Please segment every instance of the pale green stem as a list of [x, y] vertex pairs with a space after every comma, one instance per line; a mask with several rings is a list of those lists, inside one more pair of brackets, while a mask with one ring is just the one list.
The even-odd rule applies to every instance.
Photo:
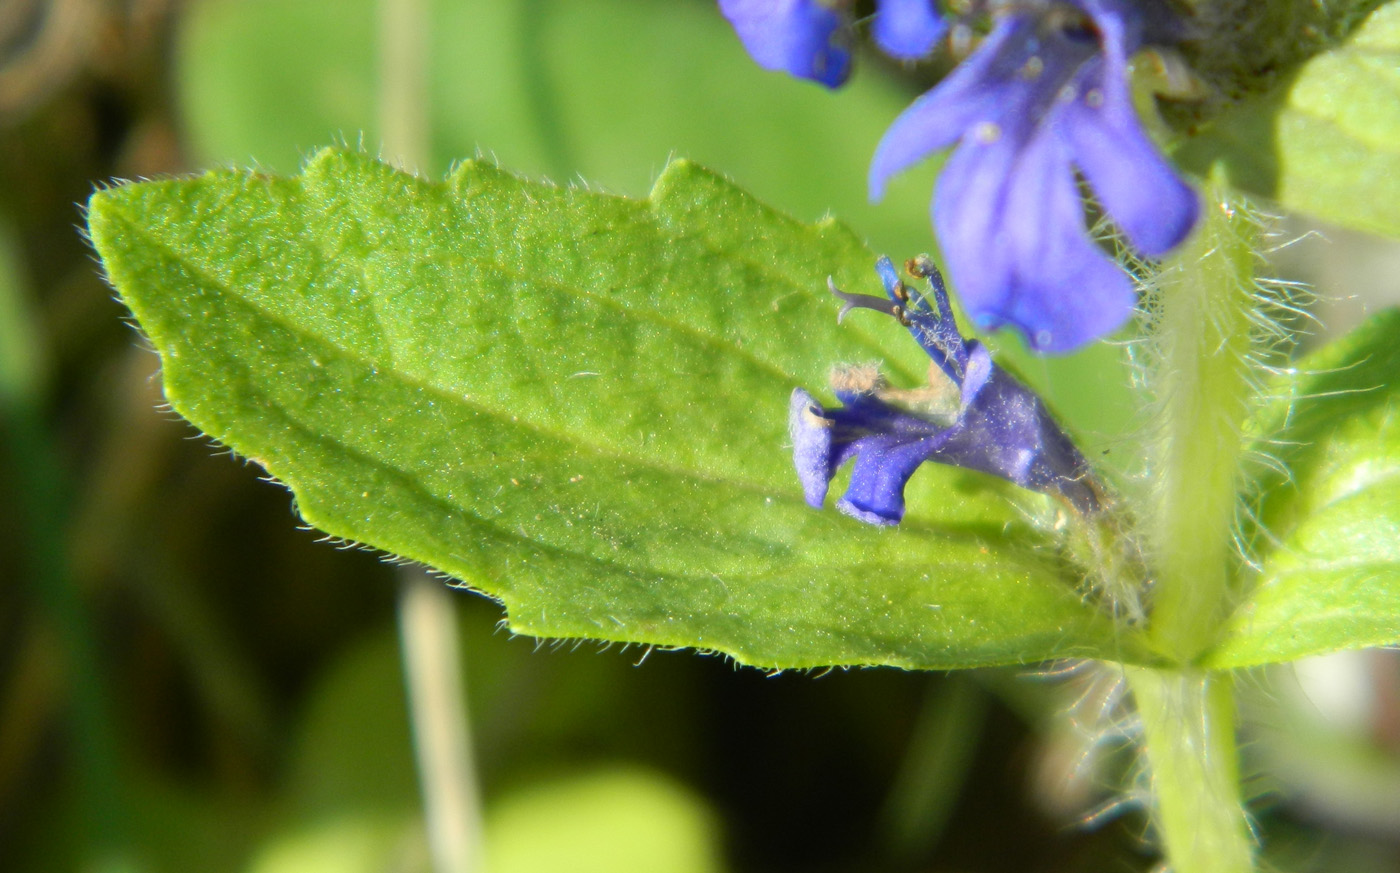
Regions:
[[1130, 669], [1128, 677], [1142, 722], [1144, 748], [1150, 775], [1155, 827], [1173, 873], [1248, 873], [1253, 870], [1254, 846], [1240, 799], [1233, 688], [1229, 674], [1184, 670]]
[[569, 130], [563, 119], [560, 90], [556, 85], [546, 58], [547, 46], [546, 33], [551, 15], [558, 11], [558, 0], [521, 0], [517, 4], [514, 26], [516, 39], [515, 54], [519, 64], [519, 75], [524, 95], [524, 106], [531, 122], [538, 146], [544, 156], [547, 172], [560, 179], [569, 177], [577, 166]]
[[1174, 873], [1247, 873], [1253, 869], [1254, 848], [1240, 796], [1233, 690], [1228, 674], [1202, 672], [1188, 666], [1215, 641], [1233, 601], [1234, 568], [1237, 564], [1232, 537], [1238, 494], [1242, 428], [1252, 394], [1250, 363], [1257, 222], [1228, 202], [1218, 186], [1208, 191], [1200, 229], [1162, 272], [1153, 328], [1149, 383], [1161, 407], [1152, 474], [1155, 489], [1143, 533], [1154, 577], [1149, 635], [1160, 653], [1182, 667], [1129, 670], [1128, 678], [1143, 724], [1143, 747], [1151, 781], [1154, 823]]
[[1160, 404], [1160, 430], [1152, 473], [1156, 489], [1145, 534], [1154, 574], [1151, 632], [1154, 643], [1171, 659], [1188, 664], [1213, 642], [1231, 602], [1232, 531], [1235, 518], [1242, 428], [1253, 390], [1250, 379], [1251, 323], [1257, 223], [1219, 195], [1207, 197], [1201, 227], [1160, 276], [1159, 309], [1153, 337], [1156, 353], [1149, 379]]
[[[430, 848], [436, 873], [471, 873], [482, 870], [481, 811], [464, 689], [459, 633], [452, 598], [445, 586], [414, 567], [402, 570], [399, 604], [400, 635], [416, 758]], [[429, 163], [428, 56], [430, 26], [427, 0], [380, 0], [380, 50], [379, 120], [385, 158], [410, 172], [427, 172]]]
[[458, 631], [451, 595], [444, 584], [413, 567], [403, 570], [399, 602], [400, 632], [414, 741], [429, 840], [435, 873], [469, 873], [482, 869], [481, 817], [462, 673]]
[[428, 171], [430, 134], [428, 89], [429, 77], [428, 57], [430, 24], [426, 0], [379, 0], [379, 78], [378, 117], [384, 159], [407, 171], [421, 173]]

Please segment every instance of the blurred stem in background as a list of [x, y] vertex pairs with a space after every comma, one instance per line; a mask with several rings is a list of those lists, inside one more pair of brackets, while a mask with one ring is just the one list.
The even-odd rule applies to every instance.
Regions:
[[430, 135], [428, 110], [430, 29], [428, 0], [379, 0], [378, 38], [379, 56], [378, 122], [382, 137], [381, 152], [385, 159], [409, 172], [425, 173], [429, 171], [429, 149]]
[[[39, 608], [28, 633], [31, 661], [41, 664], [54, 633], [58, 642], [60, 685], [66, 687], [75, 758], [72, 775], [79, 799], [80, 809], [98, 870], [119, 869], [126, 852], [127, 831], [117, 763], [117, 740], [112, 731], [114, 721], [92, 618], [70, 571], [69, 538], [72, 487], [57, 441], [46, 418], [42, 332], [28, 304], [18, 278], [20, 273], [5, 229], [0, 227], [0, 325], [5, 325], [0, 341], [0, 453], [8, 454], [21, 527], [19, 572]], [[5, 699], [0, 723], [32, 723], [10, 708], [24, 703], [23, 688]]]
[[518, 42], [515, 54], [527, 104], [527, 112], [542, 150], [548, 171], [562, 182], [574, 173], [578, 164], [568, 131], [560, 121], [562, 110], [559, 93], [552, 83], [546, 65], [539, 61], [545, 37], [544, 30], [552, 11], [550, 0], [521, 0], [516, 11], [515, 32]]
[[902, 867], [912, 865], [939, 844], [975, 760], [980, 732], [984, 729], [988, 705], [986, 694], [972, 678], [954, 672], [926, 685], [925, 696], [905, 756], [881, 811], [880, 821], [886, 856]]
[[[481, 869], [481, 815], [465, 697], [459, 636], [452, 596], [441, 582], [414, 565], [400, 570], [399, 625], [415, 751], [430, 847], [436, 873], [468, 873]], [[379, 0], [379, 119], [384, 157], [410, 172], [429, 172], [428, 87], [429, 26], [427, 0]]]
[[420, 567], [405, 567], [400, 572], [401, 584], [399, 604], [401, 640], [415, 750], [431, 852], [436, 873], [469, 873], [482, 869], [482, 825], [461, 666], [460, 649], [452, 595], [440, 580], [429, 577]]

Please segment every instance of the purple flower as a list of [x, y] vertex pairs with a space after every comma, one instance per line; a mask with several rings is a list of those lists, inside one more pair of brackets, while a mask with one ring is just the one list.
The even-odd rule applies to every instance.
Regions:
[[[1010, 324], [1023, 332], [1032, 347], [1045, 352], [1067, 352], [1116, 329], [1129, 318], [1135, 301], [1133, 283], [1087, 232], [1080, 182], [1081, 177], [1132, 248], [1145, 257], [1160, 257], [1183, 241], [1198, 218], [1197, 195], [1175, 173], [1146, 136], [1134, 110], [1128, 84], [1127, 59], [1147, 42], [1172, 38], [1174, 21], [1152, 0], [971, 0], [972, 12], [993, 14], [992, 30], [969, 57], [897, 118], [878, 146], [868, 174], [872, 199], [880, 199], [890, 177], [937, 151], [956, 146], [941, 174], [932, 209], [933, 223], [952, 278], [972, 319], [985, 330]], [[924, 54], [944, 33], [930, 0], [880, 0], [875, 27], [876, 42], [891, 55], [906, 59]]]
[[929, 0], [881, 0], [878, 13], [874, 19], [872, 35], [882, 51], [894, 58], [910, 61], [919, 60], [930, 55], [947, 30], [947, 24]]
[[932, 309], [921, 295], [901, 282], [889, 259], [882, 257], [876, 264], [889, 300], [831, 290], [846, 302], [842, 315], [852, 308], [871, 308], [887, 313], [905, 324], [947, 380], [913, 392], [891, 389], [873, 368], [849, 368], [833, 374], [833, 390], [843, 406], [826, 409], [802, 388], [795, 389], [790, 398], [789, 428], [794, 448], [794, 463], [808, 504], [820, 509], [835, 471], [854, 458], [849, 486], [837, 509], [869, 524], [894, 525], [904, 517], [904, 487], [920, 463], [931, 461], [989, 473], [1034, 490], [1059, 496], [1080, 513], [1091, 514], [1100, 509], [1102, 491], [1083, 457], [1057, 425], [1037, 395], [993, 363], [984, 346], [959, 334], [938, 269], [925, 257], [909, 263], [910, 274], [929, 278], [937, 310]]
[[843, 84], [849, 74], [850, 58], [844, 17], [831, 5], [812, 0], [718, 0], [721, 11], [732, 24], [748, 52], [761, 66], [819, 82], [832, 89]]

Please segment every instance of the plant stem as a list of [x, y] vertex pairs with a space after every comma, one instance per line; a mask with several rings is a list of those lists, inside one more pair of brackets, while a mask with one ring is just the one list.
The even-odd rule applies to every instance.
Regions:
[[[399, 620], [401, 645], [418, 772], [430, 847], [435, 873], [471, 873], [482, 869], [481, 810], [461, 664], [460, 639], [452, 598], [443, 584], [415, 567], [400, 572]], [[400, 167], [411, 172], [427, 172], [430, 163], [429, 80], [428, 52], [430, 24], [428, 0], [380, 0], [380, 77], [379, 114], [384, 153]]]
[[379, 77], [378, 118], [384, 158], [407, 172], [428, 173], [430, 160], [429, 83], [428, 53], [430, 26], [427, 0], [379, 0]]
[[1155, 821], [1170, 867], [1176, 873], [1248, 873], [1253, 870], [1254, 846], [1240, 799], [1237, 749], [1234, 731], [1235, 704], [1231, 679], [1227, 674], [1192, 671], [1130, 669], [1128, 677], [1143, 725], [1143, 743], [1150, 772]]
[[[0, 492], [18, 511], [20, 555], [5, 555], [6, 569], [13, 573], [13, 584], [27, 583], [36, 608], [28, 632], [38, 652], [47, 653], [46, 639], [52, 633], [59, 674], [54, 680], [65, 697], [66, 730], [71, 744], [71, 766], [75, 772], [82, 852], [93, 870], [104, 865], [120, 866], [130, 861], [129, 792], [122, 778], [121, 753], [108, 676], [109, 661], [103, 656], [91, 606], [72, 572], [73, 485], [69, 473], [73, 461], [59, 450], [62, 442], [48, 420], [44, 331], [21, 286], [17, 251], [12, 247], [8, 226], [0, 229], [0, 391], [0, 467], [12, 470], [12, 492]], [[0, 710], [0, 728], [23, 729], [4, 720], [16, 715], [6, 707]], [[24, 699], [17, 693], [8, 700]]]
[[578, 166], [567, 125], [561, 122], [563, 115], [559, 90], [551, 76], [551, 70], [547, 58], [547, 30], [551, 15], [557, 15], [558, 4], [549, 0], [520, 0], [516, 8], [514, 25], [516, 41], [515, 56], [518, 60], [519, 75], [524, 94], [524, 104], [548, 172], [556, 178], [562, 179], [570, 177]]
[[419, 568], [402, 570], [399, 609], [401, 642], [420, 782], [431, 852], [436, 873], [467, 873], [481, 869], [481, 818], [462, 674], [458, 634], [451, 596], [442, 582], [430, 578]]
[[1153, 369], [1148, 378], [1160, 402], [1161, 432], [1152, 473], [1157, 489], [1145, 535], [1155, 574], [1151, 631], [1155, 644], [1171, 659], [1188, 664], [1212, 644], [1231, 601], [1232, 531], [1235, 518], [1242, 427], [1253, 391], [1250, 370], [1256, 222], [1216, 189], [1208, 192], [1202, 225], [1178, 256], [1161, 272]]
[[1228, 201], [1221, 186], [1209, 186], [1201, 227], [1161, 273], [1150, 347], [1149, 384], [1159, 403], [1160, 424], [1152, 470], [1155, 490], [1143, 535], [1154, 575], [1149, 633], [1156, 648], [1180, 668], [1130, 669], [1127, 676], [1143, 721], [1143, 746], [1150, 773], [1155, 822], [1171, 869], [1178, 873], [1246, 873], [1254, 869], [1254, 848], [1240, 796], [1233, 689], [1228, 674], [1202, 672], [1188, 666], [1214, 643], [1233, 601], [1236, 557], [1232, 539], [1238, 496], [1242, 430], [1254, 389], [1251, 379], [1257, 222], [1242, 208]]

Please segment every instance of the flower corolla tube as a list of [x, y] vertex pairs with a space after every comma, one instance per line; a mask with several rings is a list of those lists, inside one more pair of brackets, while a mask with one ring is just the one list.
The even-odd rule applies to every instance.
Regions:
[[[1179, 24], [1162, 4], [1148, 0], [966, 0], [964, 20], [990, 20], [990, 30], [953, 71], [903, 112], [885, 133], [874, 154], [867, 178], [872, 199], [880, 199], [891, 177], [939, 150], [954, 148], [940, 174], [932, 206], [932, 222], [951, 278], [971, 318], [983, 330], [1013, 325], [1038, 352], [1068, 352], [1117, 329], [1130, 317], [1135, 301], [1133, 282], [1088, 232], [1081, 182], [1086, 182], [1102, 210], [1138, 256], [1160, 258], [1183, 241], [1198, 219], [1198, 197], [1150, 142], [1135, 111], [1129, 85], [1129, 59], [1141, 46], [1178, 40]], [[760, 64], [835, 87], [843, 82], [849, 67], [849, 4], [838, 0], [719, 0], [722, 10]], [[954, 43], [967, 42], [970, 25], [941, 15], [932, 0], [879, 0], [872, 29], [877, 46], [897, 59], [914, 60], [930, 54], [951, 31]]]
[[876, 266], [888, 299], [831, 290], [846, 303], [841, 315], [853, 308], [876, 309], [899, 320], [931, 358], [930, 385], [923, 390], [892, 389], [873, 367], [838, 368], [831, 383], [841, 407], [825, 408], [804, 388], [796, 388], [790, 397], [789, 426], [794, 462], [807, 504], [819, 509], [824, 504], [830, 482], [840, 467], [854, 460], [848, 488], [836, 504], [839, 510], [867, 524], [897, 525], [905, 514], [904, 487], [919, 465], [929, 461], [990, 473], [1027, 488], [1056, 496], [1081, 515], [1093, 515], [1104, 506], [1104, 492], [1085, 459], [1057, 424], [1036, 394], [994, 363], [984, 345], [962, 335], [957, 327], [940, 274], [928, 257], [915, 258], [906, 266], [911, 275], [928, 278], [936, 308], [900, 279], [890, 259], [881, 257]]

